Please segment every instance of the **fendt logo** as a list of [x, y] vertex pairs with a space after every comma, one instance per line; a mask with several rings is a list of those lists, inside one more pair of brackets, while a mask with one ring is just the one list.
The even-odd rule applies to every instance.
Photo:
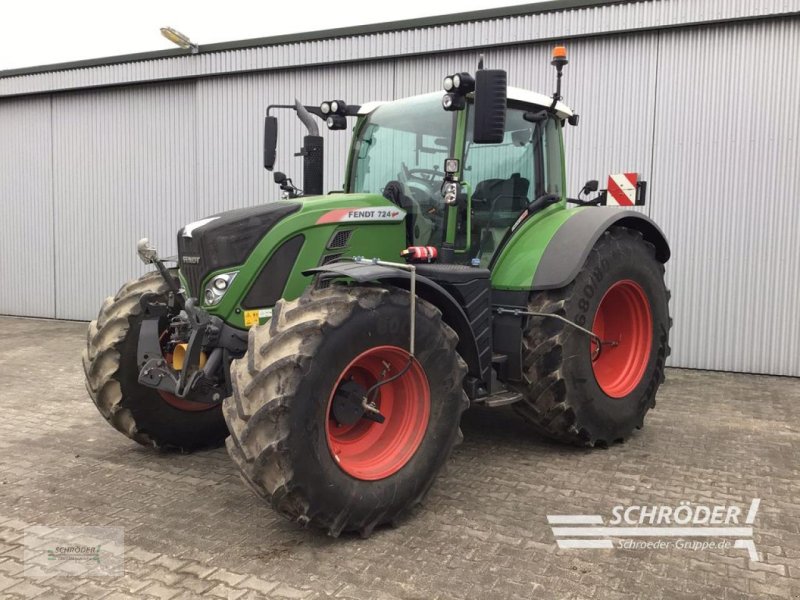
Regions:
[[[760, 561], [753, 539], [753, 525], [761, 500], [757, 498], [752, 500], [746, 515], [740, 507], [733, 505], [693, 505], [687, 501], [680, 502], [677, 506], [666, 505], [646, 506], [639, 505], [613, 506], [610, 518], [607, 527], [601, 514], [546, 515], [559, 548], [626, 549], [659, 549], [699, 550], [736, 548], [747, 550], [751, 561]], [[634, 538], [655, 538], [646, 540], [638, 540]], [[612, 538], [617, 538], [616, 545]]]
[[346, 208], [332, 210], [324, 214], [318, 219], [317, 224], [345, 222], [362, 222], [366, 221], [395, 222], [403, 221], [407, 213], [403, 210], [398, 208]]
[[352, 210], [347, 213], [346, 219], [350, 220], [369, 219], [394, 219], [399, 215], [399, 211], [375, 210]]

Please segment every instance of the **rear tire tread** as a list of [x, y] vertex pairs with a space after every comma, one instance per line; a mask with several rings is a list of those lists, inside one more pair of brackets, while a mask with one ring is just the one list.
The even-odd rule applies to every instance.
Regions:
[[[543, 319], [524, 331], [522, 344], [523, 370], [523, 384], [518, 388], [524, 398], [514, 405], [515, 410], [539, 432], [550, 438], [574, 445], [589, 447], [607, 447], [616, 442], [623, 442], [625, 438], [609, 439], [593, 438], [580, 421], [572, 408], [562, 367], [565, 342], [574, 335], [584, 335], [554, 319]], [[554, 290], [533, 292], [529, 298], [528, 311], [555, 314], [567, 317], [566, 306], [575, 291], [575, 281], [566, 287]], [[641, 232], [623, 227], [615, 227], [603, 233], [603, 240], [608, 244], [617, 244], [626, 239], [633, 239], [646, 248], [646, 252], [655, 260], [655, 247], [644, 239]], [[586, 260], [587, 264], [600, 253], [596, 243]], [[664, 382], [663, 362], [659, 367], [658, 382]], [[648, 404], [651, 409], [655, 406], [655, 389]], [[659, 263], [662, 276], [664, 272], [664, 265]], [[671, 352], [667, 342], [666, 357]], [[667, 326], [671, 328], [672, 322], [671, 317]], [[642, 428], [641, 420], [635, 427]], [[667, 289], [667, 302], [670, 296]]]

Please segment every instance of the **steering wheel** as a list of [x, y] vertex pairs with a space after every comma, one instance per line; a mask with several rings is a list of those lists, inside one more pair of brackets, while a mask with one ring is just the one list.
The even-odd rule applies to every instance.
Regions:
[[401, 165], [403, 172], [403, 177], [406, 184], [415, 183], [422, 184], [428, 188], [433, 192], [438, 191], [439, 184], [435, 179], [445, 176], [443, 172], [434, 169], [416, 168], [409, 169], [405, 163], [401, 161]]

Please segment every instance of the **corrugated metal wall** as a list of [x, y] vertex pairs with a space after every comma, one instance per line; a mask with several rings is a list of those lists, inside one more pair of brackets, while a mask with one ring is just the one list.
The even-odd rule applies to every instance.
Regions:
[[0, 230], [0, 275], [3, 283], [0, 287], [0, 313], [50, 317], [54, 316], [55, 290], [53, 286], [54, 274], [53, 200], [52, 177], [51, 98], [46, 96], [31, 99], [0, 101], [0, 204], [2, 211]]
[[447, 24], [421, 28], [391, 30], [352, 36], [346, 39], [337, 38], [319, 39], [152, 60], [18, 76], [0, 79], [0, 95], [7, 95], [125, 83], [201, 76], [264, 69], [282, 69], [315, 64], [333, 64], [364, 59], [375, 60], [414, 54], [450, 52], [490, 44], [499, 45], [581, 37], [658, 28], [677, 27], [734, 19], [758, 18], [771, 15], [800, 12], [800, 0], [665, 0], [649, 1], [633, 0], [548, 12]]
[[[800, 180], [794, 166], [800, 145], [800, 81], [791, 62], [764, 63], [774, 56], [800, 56], [800, 20], [793, 18], [585, 38], [568, 42], [571, 61], [565, 75], [565, 96], [582, 116], [580, 127], [566, 129], [569, 190], [574, 193], [585, 180], [628, 169], [640, 171], [651, 183], [647, 211], [662, 225], [674, 247], [667, 278], [673, 291], [673, 366], [800, 375], [800, 314], [794, 308], [800, 296], [800, 256], [793, 238], [800, 222], [797, 196]], [[0, 194], [5, 216], [0, 244], [0, 267], [21, 285], [0, 292], [0, 313], [91, 319], [105, 295], [145, 269], [135, 257], [135, 242], [142, 234], [151, 237], [165, 253], [173, 252], [175, 231], [185, 223], [214, 212], [276, 199], [279, 191], [261, 165], [263, 113], [267, 104], [291, 102], [296, 92], [308, 104], [335, 97], [356, 101], [395, 98], [437, 89], [444, 73], [475, 69], [477, 50], [360, 63], [253, 73], [109, 89], [0, 100]], [[548, 43], [486, 49], [487, 65], [508, 68], [510, 84], [548, 93], [554, 84]], [[300, 180], [300, 160], [291, 156], [301, 144], [301, 126], [288, 112], [282, 118], [277, 168]], [[340, 188], [349, 132], [329, 132], [323, 128], [326, 139], [326, 188]]]
[[93, 316], [97, 300], [116, 290], [122, 274], [139, 273], [143, 267], [135, 252], [135, 244], [144, 231], [162, 249], [174, 248], [177, 223], [185, 222], [197, 212], [196, 133], [194, 83], [152, 85], [123, 89], [53, 95], [52, 113], [55, 262], [56, 318], [85, 319]]
[[800, 375], [800, 247], [797, 240], [800, 227], [800, 176], [797, 165], [800, 148], [800, 82], [793, 57], [800, 56], [800, 22], [795, 20], [719, 28], [661, 33], [659, 56], [654, 160], [652, 216], [665, 226], [675, 252], [668, 271], [673, 290], [672, 311], [675, 319], [674, 364], [715, 369]]

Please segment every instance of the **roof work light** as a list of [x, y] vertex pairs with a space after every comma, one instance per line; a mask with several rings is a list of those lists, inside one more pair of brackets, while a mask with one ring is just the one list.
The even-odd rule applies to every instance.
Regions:
[[468, 73], [457, 73], [455, 74], [446, 76], [443, 81], [443, 87], [446, 93], [443, 97], [442, 104], [444, 109], [450, 111], [462, 110], [466, 106], [465, 96], [475, 90], [475, 79]]

